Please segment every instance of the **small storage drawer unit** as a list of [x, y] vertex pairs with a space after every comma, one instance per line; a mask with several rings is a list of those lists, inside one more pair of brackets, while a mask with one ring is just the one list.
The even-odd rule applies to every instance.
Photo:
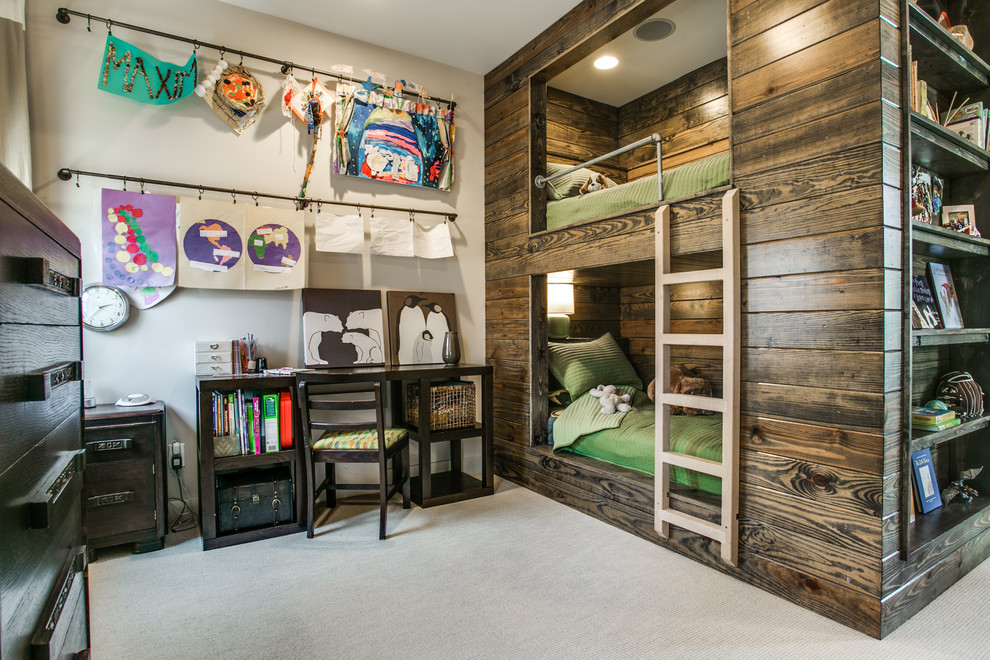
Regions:
[[91, 554], [98, 548], [131, 543], [135, 553], [162, 549], [167, 523], [167, 482], [165, 472], [165, 405], [160, 403], [129, 408], [103, 405], [86, 410], [84, 436], [87, 459], [85, 490], [89, 546]]

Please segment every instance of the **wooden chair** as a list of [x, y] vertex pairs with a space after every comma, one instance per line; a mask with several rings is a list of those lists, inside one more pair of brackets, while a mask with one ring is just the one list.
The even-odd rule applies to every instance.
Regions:
[[[299, 372], [296, 379], [303, 432], [307, 444], [306, 463], [308, 485], [306, 489], [307, 535], [311, 539], [314, 534], [314, 507], [321, 491], [325, 492], [328, 510], [336, 507], [336, 490], [378, 490], [380, 506], [380, 539], [386, 539], [386, 510], [389, 499], [401, 489], [404, 509], [410, 508], [410, 466], [408, 432], [404, 429], [386, 428], [384, 422], [385, 394], [385, 374], [323, 371]], [[335, 481], [335, 467], [336, 463], [378, 463], [378, 484], [342, 484]], [[316, 486], [316, 463], [324, 463], [324, 479]], [[388, 461], [392, 467], [392, 484], [387, 483]]]

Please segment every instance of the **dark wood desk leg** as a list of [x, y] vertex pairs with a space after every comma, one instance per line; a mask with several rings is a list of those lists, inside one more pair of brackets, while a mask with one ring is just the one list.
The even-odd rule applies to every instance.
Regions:
[[403, 381], [400, 380], [391, 382], [391, 400], [387, 402], [392, 412], [392, 426], [397, 428], [407, 426], [407, 421], [404, 414], [404, 410], [402, 392]]
[[482, 422], [484, 427], [482, 438], [483, 445], [482, 450], [482, 479], [484, 487], [493, 487], [494, 444], [493, 439], [493, 373], [482, 374]]
[[431, 432], [431, 389], [430, 379], [424, 378], [419, 380], [419, 417], [418, 421], [419, 439], [419, 459], [422, 501], [424, 505], [432, 497], [431, 448], [430, 436]]
[[449, 460], [451, 473], [454, 474], [462, 472], [462, 445], [461, 440], [457, 439], [449, 441], [449, 448], [450, 456]]

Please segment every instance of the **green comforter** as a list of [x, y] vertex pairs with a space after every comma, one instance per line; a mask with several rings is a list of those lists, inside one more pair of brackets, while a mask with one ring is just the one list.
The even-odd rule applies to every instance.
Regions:
[[[547, 229], [554, 229], [571, 224], [658, 203], [657, 178], [655, 174], [628, 183], [586, 194], [548, 202], [547, 207]], [[663, 172], [664, 199], [670, 200], [729, 184], [729, 154], [722, 153]]]
[[[562, 412], [553, 425], [554, 451], [569, 451], [653, 475], [655, 468], [655, 406], [645, 393], [630, 387], [618, 387], [619, 392], [632, 394], [634, 409], [628, 413], [602, 414], [599, 400], [589, 394], [582, 395]], [[676, 452], [717, 461], [721, 460], [721, 414], [705, 416], [672, 415], [670, 419], [671, 427], [671, 449]], [[670, 466], [671, 481], [717, 495], [721, 493], [721, 480], [716, 477], [674, 466]]]

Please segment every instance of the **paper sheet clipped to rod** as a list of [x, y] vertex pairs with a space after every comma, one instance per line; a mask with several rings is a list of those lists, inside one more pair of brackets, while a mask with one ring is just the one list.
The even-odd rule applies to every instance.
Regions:
[[417, 221], [412, 223], [414, 227], [414, 249], [416, 257], [431, 259], [447, 258], [453, 256], [453, 251], [448, 223], [444, 221], [432, 226], [423, 226]]
[[321, 213], [315, 215], [315, 244], [316, 250], [324, 252], [351, 253], [362, 253], [364, 246], [364, 221], [360, 215], [338, 215], [331, 213]]

